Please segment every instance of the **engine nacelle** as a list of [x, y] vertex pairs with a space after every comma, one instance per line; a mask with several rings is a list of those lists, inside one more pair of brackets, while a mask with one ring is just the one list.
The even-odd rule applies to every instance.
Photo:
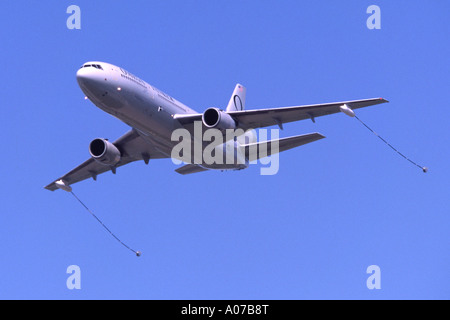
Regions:
[[105, 165], [112, 166], [116, 165], [120, 160], [121, 156], [120, 152], [114, 144], [105, 139], [99, 138], [92, 140], [89, 146], [89, 151], [94, 160], [100, 163]]
[[214, 128], [222, 130], [231, 129], [236, 129], [236, 123], [232, 117], [227, 113], [216, 108], [209, 108], [202, 114], [202, 121], [205, 126], [209, 128]]

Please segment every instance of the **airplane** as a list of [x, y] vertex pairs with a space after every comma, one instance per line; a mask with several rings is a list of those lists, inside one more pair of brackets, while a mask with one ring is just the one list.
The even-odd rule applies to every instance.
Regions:
[[[147, 165], [150, 159], [173, 158], [173, 149], [180, 141], [174, 141], [172, 135], [175, 130], [182, 129], [194, 134], [191, 144], [199, 143], [195, 131], [199, 126], [203, 130], [214, 129], [223, 135], [224, 141], [219, 140], [213, 148], [227, 152], [231, 149], [235, 162], [226, 161], [214, 163], [204, 161], [193, 161], [192, 155], [179, 155], [185, 164], [174, 171], [184, 175], [210, 170], [239, 170], [247, 168], [251, 161], [325, 138], [318, 132], [273, 140], [257, 142], [254, 134], [249, 134], [253, 129], [273, 126], [277, 126], [282, 130], [284, 123], [308, 119], [314, 122], [316, 117], [342, 112], [353, 118], [355, 109], [389, 102], [382, 98], [376, 98], [319, 104], [285, 107], [245, 110], [246, 87], [237, 83], [225, 110], [214, 107], [207, 108], [203, 113], [199, 113], [122, 68], [108, 63], [97, 61], [91, 61], [83, 64], [76, 73], [76, 79], [85, 96], [99, 108], [122, 121], [131, 127], [129, 131], [113, 142], [103, 138], [94, 138], [89, 145], [90, 158], [69, 172], [44, 187], [51, 191], [59, 189], [72, 192], [72, 184], [90, 178], [96, 180], [98, 175], [108, 171], [116, 173], [117, 168], [132, 162], [143, 160]], [[245, 139], [226, 138], [226, 131], [239, 129]], [[258, 152], [261, 148], [277, 144], [277, 149], [264, 152]], [[203, 140], [200, 144], [204, 150], [206, 144]]]

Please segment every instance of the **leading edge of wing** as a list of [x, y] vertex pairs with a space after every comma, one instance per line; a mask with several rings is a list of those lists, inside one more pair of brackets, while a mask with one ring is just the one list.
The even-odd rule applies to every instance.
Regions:
[[[341, 105], [345, 104], [350, 105], [354, 109], [377, 104], [389, 102], [389, 101], [385, 99], [380, 97], [375, 98], [363, 99], [343, 101], [335, 102], [331, 102], [315, 104], [308, 105], [290, 106], [286, 107], [266, 108], [261, 109], [245, 110], [251, 112], [269, 110], [287, 109], [296, 108], [300, 108], [319, 107], [323, 107], [335, 105]], [[245, 112], [245, 111], [233, 111], [229, 112], [230, 114], [234, 113]]]
[[252, 114], [265, 112], [276, 111], [300, 109], [313, 109], [331, 107], [336, 106], [340, 106], [345, 104], [349, 106], [353, 109], [357, 109], [359, 108], [390, 102], [383, 98], [379, 97], [377, 98], [364, 99], [345, 101], [335, 102], [316, 104], [308, 105], [292, 106], [284, 107], [268, 108], [248, 110], [238, 111], [231, 111], [227, 114], [234, 115], [238, 115], [243, 113]]

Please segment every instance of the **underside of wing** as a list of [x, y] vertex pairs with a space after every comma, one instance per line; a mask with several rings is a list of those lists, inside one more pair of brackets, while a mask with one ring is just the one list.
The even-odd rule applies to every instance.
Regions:
[[328, 115], [341, 112], [340, 107], [346, 105], [352, 109], [356, 109], [383, 103], [388, 102], [387, 100], [380, 98], [373, 98], [375, 99], [356, 100], [322, 104], [299, 106], [268, 109], [262, 109], [242, 111], [234, 111], [228, 112], [235, 120], [238, 124], [238, 127], [245, 130], [255, 128], [265, 127], [275, 125], [282, 127], [282, 124], [301, 120], [310, 119], [314, 121], [316, 117]]
[[49, 184], [45, 188], [51, 191], [58, 189], [56, 182], [61, 180], [68, 186], [74, 183], [90, 178], [96, 180], [98, 175], [108, 171], [115, 173], [117, 168], [132, 162], [140, 160], [144, 160], [147, 164], [150, 158], [151, 159], [167, 158], [167, 156], [159, 151], [150, 143], [142, 138], [136, 130], [132, 129], [113, 143], [117, 148], [120, 151], [121, 157], [119, 162], [113, 166], [109, 166], [98, 162], [91, 158], [87, 160], [66, 174]]

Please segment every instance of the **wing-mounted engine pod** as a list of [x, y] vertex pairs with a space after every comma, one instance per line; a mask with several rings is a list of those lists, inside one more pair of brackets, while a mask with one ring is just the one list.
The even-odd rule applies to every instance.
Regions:
[[228, 129], [236, 129], [236, 123], [234, 119], [230, 115], [223, 111], [216, 108], [209, 108], [202, 114], [202, 121], [205, 126], [209, 128], [215, 128], [223, 130]]
[[90, 155], [94, 158], [94, 160], [100, 163], [105, 165], [112, 166], [116, 165], [120, 160], [121, 154], [117, 147], [106, 139], [96, 138], [90, 142], [89, 147], [89, 151]]

